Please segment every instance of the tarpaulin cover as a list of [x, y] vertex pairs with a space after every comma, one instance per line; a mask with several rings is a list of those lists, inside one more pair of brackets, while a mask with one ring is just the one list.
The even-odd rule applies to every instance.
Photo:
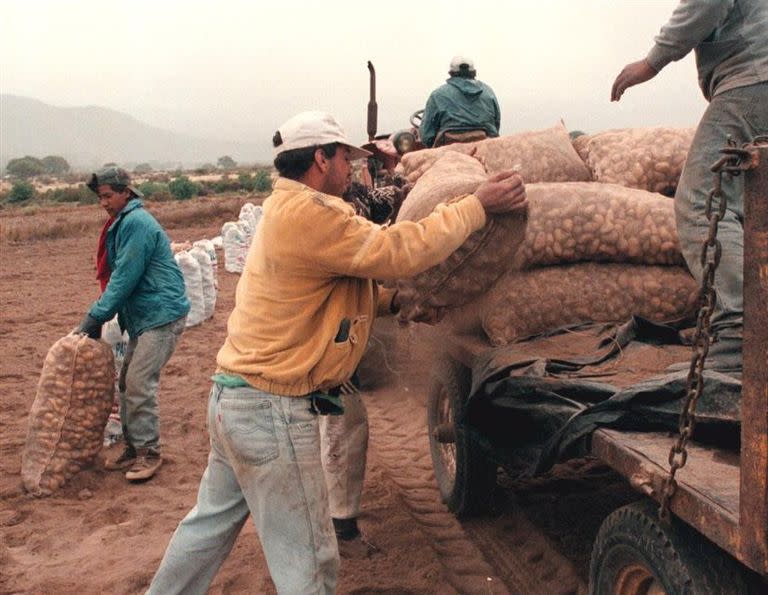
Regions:
[[[473, 386], [462, 421], [470, 428], [475, 438], [492, 453], [509, 472], [526, 476], [545, 472], [559, 461], [587, 454], [590, 434], [600, 427], [638, 431], [677, 431], [690, 363], [690, 347], [682, 347], [682, 336], [676, 328], [658, 324], [636, 317], [605, 335], [595, 351], [585, 356], [561, 359], [526, 353], [526, 342], [490, 350], [477, 357], [473, 370]], [[739, 377], [704, 369], [704, 390], [697, 403], [694, 439], [732, 446], [738, 442], [741, 382]], [[632, 365], [628, 355], [640, 345], [652, 345], [661, 350], [676, 345], [681, 365], [662, 368], [661, 373], [627, 385], [596, 381], [594, 372], [615, 361], [618, 374], [613, 380], [620, 381], [622, 364], [626, 370]]]

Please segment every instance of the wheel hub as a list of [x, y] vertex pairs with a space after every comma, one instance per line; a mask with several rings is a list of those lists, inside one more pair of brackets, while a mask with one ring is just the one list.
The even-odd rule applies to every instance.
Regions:
[[614, 595], [666, 595], [666, 591], [652, 572], [647, 568], [640, 564], [632, 564], [621, 569], [616, 578], [613, 591]]

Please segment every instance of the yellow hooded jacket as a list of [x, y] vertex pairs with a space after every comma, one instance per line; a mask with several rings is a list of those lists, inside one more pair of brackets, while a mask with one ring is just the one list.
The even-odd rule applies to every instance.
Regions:
[[356, 215], [354, 209], [341, 198], [324, 194], [298, 182], [278, 177], [273, 193], [264, 202], [263, 213], [236, 290], [236, 303], [228, 321], [228, 335], [217, 357], [219, 372], [240, 376], [255, 388], [283, 396], [303, 396], [318, 390], [325, 391], [349, 380], [363, 355], [377, 309], [384, 310], [389, 306], [393, 294], [378, 291], [374, 279], [385, 281], [413, 276], [443, 261], [466, 240], [469, 235], [485, 225], [486, 217], [481, 203], [473, 194], [455, 202], [438, 206], [432, 214], [418, 222], [401, 222], [388, 226], [378, 225]]

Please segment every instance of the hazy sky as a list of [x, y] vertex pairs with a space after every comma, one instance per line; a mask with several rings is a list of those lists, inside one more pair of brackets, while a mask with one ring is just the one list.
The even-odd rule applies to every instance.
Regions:
[[406, 127], [410, 113], [423, 107], [429, 92], [444, 81], [451, 56], [461, 54], [474, 58], [479, 78], [494, 87], [502, 109], [502, 135], [551, 126], [562, 117], [568, 128], [594, 132], [610, 128], [658, 125], [695, 126], [706, 105], [697, 86], [693, 55], [664, 69], [654, 80], [629, 90], [620, 103], [609, 103], [610, 86], [624, 64], [646, 56], [654, 38], [677, 4], [677, 0], [538, 0], [534, 2], [477, 0], [452, 1], [386, 0], [375, 2], [336, 0], [207, 1], [145, 0], [58, 1], [12, 0], [3, 3], [0, 25], [0, 91], [35, 98], [57, 106], [99, 105], [123, 111], [148, 123], [175, 131], [222, 139], [257, 141], [264, 151], [253, 158], [269, 158], [271, 134], [283, 120], [304, 109], [321, 109], [335, 113], [354, 142], [364, 142], [368, 82], [367, 59], [376, 65], [380, 133]]

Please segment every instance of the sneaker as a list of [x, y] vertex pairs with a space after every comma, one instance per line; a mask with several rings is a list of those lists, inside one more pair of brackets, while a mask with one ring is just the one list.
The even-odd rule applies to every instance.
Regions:
[[113, 471], [130, 469], [136, 461], [137, 455], [135, 449], [130, 446], [125, 446], [123, 452], [118, 457], [106, 461], [104, 467], [106, 470]]
[[126, 480], [139, 482], [151, 479], [162, 464], [162, 459], [159, 451], [151, 448], [146, 449], [141, 449], [137, 450], [137, 456], [131, 468], [125, 473]]

